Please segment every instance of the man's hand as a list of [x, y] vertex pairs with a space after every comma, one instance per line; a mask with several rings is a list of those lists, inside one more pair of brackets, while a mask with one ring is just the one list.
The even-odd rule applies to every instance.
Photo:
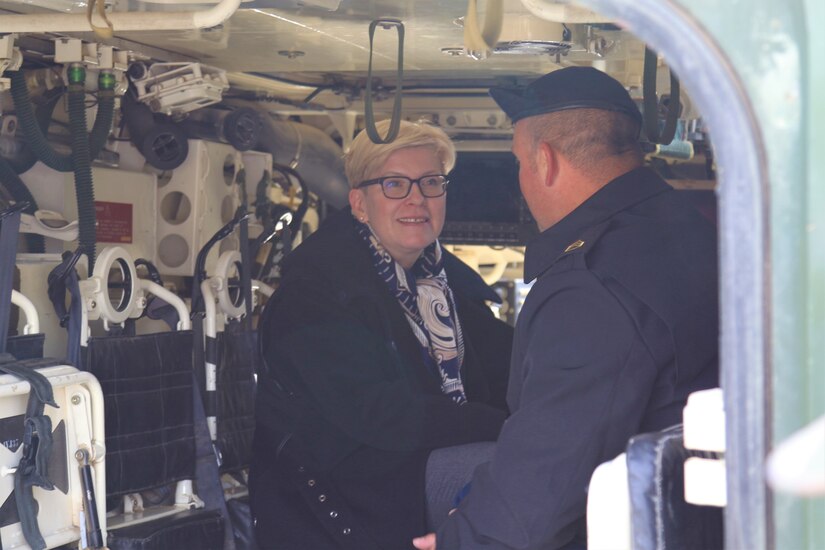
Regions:
[[419, 550], [436, 550], [436, 533], [431, 533], [424, 536], [413, 539], [413, 545]]

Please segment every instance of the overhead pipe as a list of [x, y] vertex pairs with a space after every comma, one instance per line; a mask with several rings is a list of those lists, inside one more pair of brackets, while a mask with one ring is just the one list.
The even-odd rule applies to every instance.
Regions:
[[334, 208], [344, 208], [348, 203], [349, 185], [344, 175], [342, 149], [334, 140], [321, 130], [306, 124], [283, 120], [274, 120], [268, 117], [261, 129], [261, 136], [258, 149], [272, 154], [274, 163], [288, 166], [298, 172], [305, 181], [309, 189]]
[[[218, 4], [206, 10], [183, 12], [114, 12], [106, 15], [115, 32], [184, 30], [210, 28], [221, 24], [234, 14], [242, 0], [221, 0]], [[89, 32], [92, 28], [86, 14], [38, 13], [36, 14], [20, 14], [0, 16], [0, 28], [5, 33], [44, 33]], [[94, 15], [91, 19], [101, 19]]]
[[23, 335], [36, 334], [40, 333], [40, 328], [39, 317], [35, 306], [27, 297], [16, 290], [12, 289], [11, 298], [11, 303], [19, 307], [24, 313], [26, 321], [23, 330]]
[[260, 130], [263, 120], [257, 111], [248, 107], [242, 107], [230, 110], [214, 108], [202, 108], [192, 112], [180, 124], [190, 137], [195, 138], [228, 143], [239, 151], [246, 151], [254, 148], [258, 145]]
[[616, 22], [589, 9], [565, 3], [560, 3], [550, 0], [521, 0], [522, 5], [535, 16], [548, 21], [571, 24], [586, 24], [613, 23]]

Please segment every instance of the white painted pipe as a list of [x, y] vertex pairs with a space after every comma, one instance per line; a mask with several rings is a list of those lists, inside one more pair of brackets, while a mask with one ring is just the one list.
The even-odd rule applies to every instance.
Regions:
[[177, 326], [177, 330], [190, 330], [192, 327], [191, 320], [189, 316], [189, 312], [184, 301], [179, 297], [164, 287], [150, 280], [141, 279], [140, 283], [143, 290], [152, 294], [160, 298], [175, 308], [178, 314], [179, 318]]
[[[112, 24], [114, 32], [183, 30], [215, 27], [228, 19], [240, 6], [241, 0], [221, 0], [218, 4], [206, 10], [186, 12], [114, 12], [106, 15]], [[87, 32], [92, 30], [85, 14], [39, 13], [35, 14], [0, 15], [0, 33], [42, 33]], [[99, 25], [106, 24], [95, 14], [92, 20]]]
[[596, 13], [588, 9], [573, 5], [557, 3], [552, 0], [521, 0], [523, 6], [534, 15], [544, 20], [562, 23], [575, 24], [598, 23], [610, 23], [614, 22], [606, 17]]
[[24, 312], [26, 319], [26, 323], [23, 330], [23, 334], [37, 334], [40, 332], [39, 319], [35, 306], [29, 299], [19, 292], [13, 289], [12, 288], [11, 301], [12, 303], [17, 306]]
[[204, 331], [205, 336], [213, 338], [217, 338], [217, 313], [216, 300], [212, 285], [212, 281], [206, 278], [201, 284], [201, 292], [203, 297], [205, 318]]
[[271, 297], [274, 293], [275, 289], [267, 284], [255, 279], [252, 279], [251, 282], [253, 289], [257, 291], [267, 297]]

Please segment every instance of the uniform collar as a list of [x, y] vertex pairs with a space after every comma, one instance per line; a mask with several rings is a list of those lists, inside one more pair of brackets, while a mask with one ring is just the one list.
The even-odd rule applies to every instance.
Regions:
[[531, 281], [549, 268], [567, 248], [574, 245], [584, 231], [612, 217], [617, 213], [653, 196], [672, 189], [654, 172], [648, 168], [640, 167], [618, 177], [608, 183], [561, 220], [529, 241], [526, 249], [524, 267], [524, 281]]

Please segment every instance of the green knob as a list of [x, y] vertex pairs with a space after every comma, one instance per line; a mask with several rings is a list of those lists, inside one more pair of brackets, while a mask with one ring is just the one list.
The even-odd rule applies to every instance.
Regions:
[[85, 68], [79, 64], [69, 66], [67, 73], [69, 84], [83, 84], [85, 81]]
[[113, 73], [104, 71], [101, 71], [99, 75], [98, 82], [98, 86], [100, 90], [111, 90], [115, 88], [116, 83], [116, 79]]

